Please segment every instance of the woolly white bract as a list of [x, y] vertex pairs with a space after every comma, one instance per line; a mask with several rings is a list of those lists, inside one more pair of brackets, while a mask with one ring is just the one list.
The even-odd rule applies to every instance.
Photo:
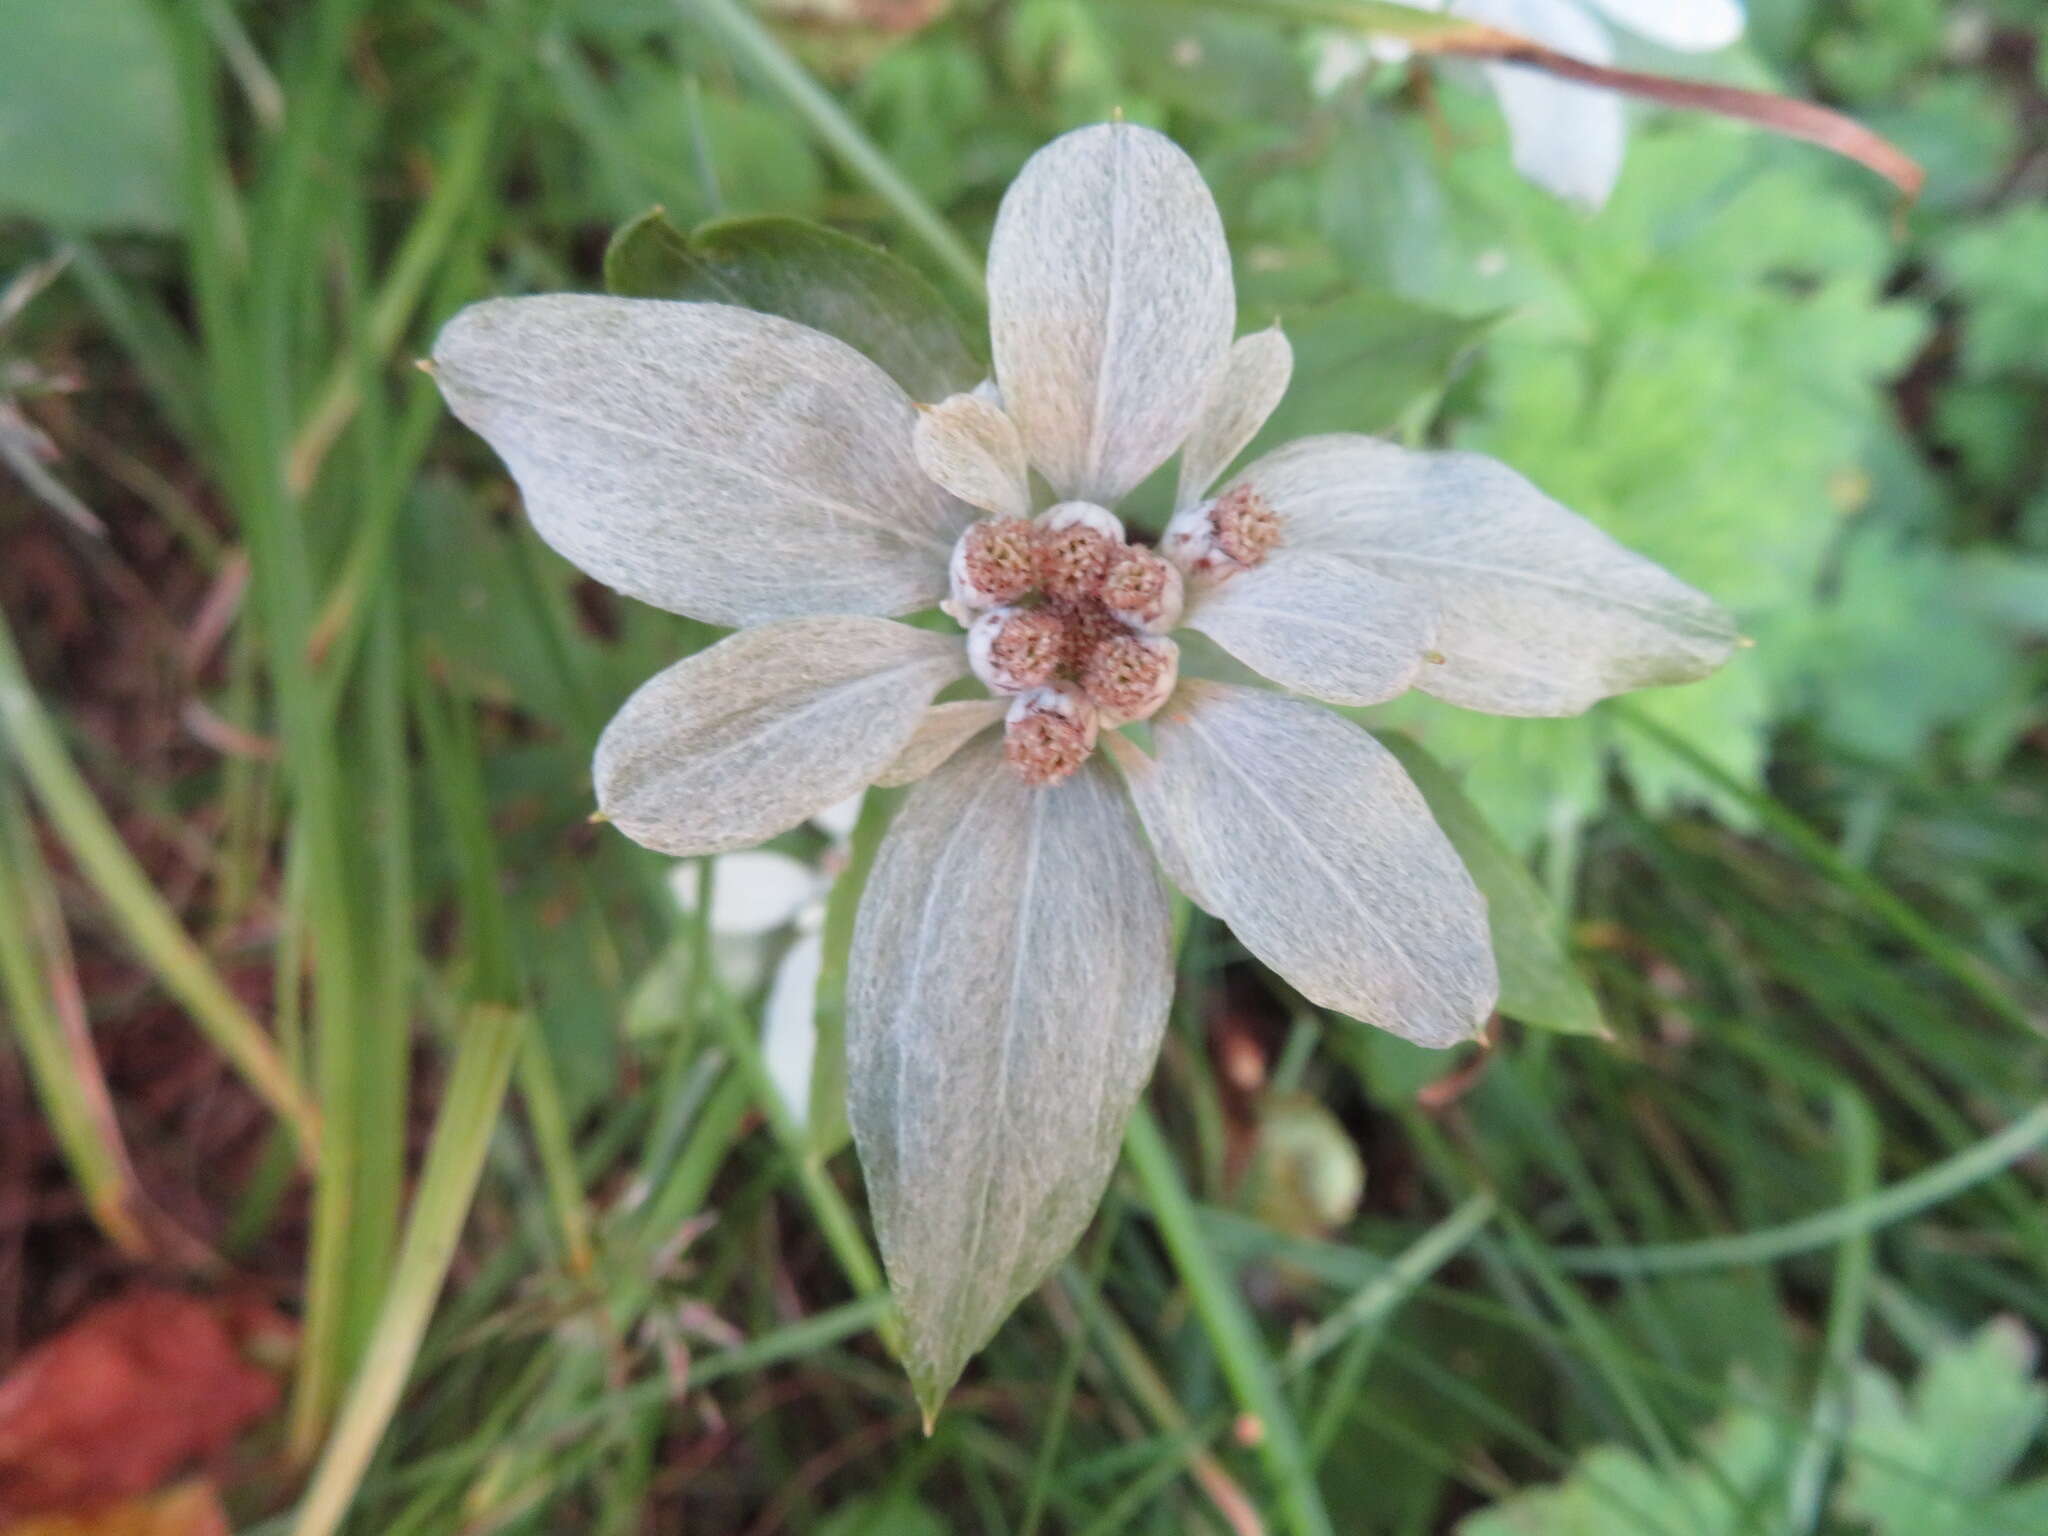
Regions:
[[[885, 372], [841, 342], [784, 320], [718, 305], [563, 296], [491, 301], [458, 314], [438, 339], [435, 374], [451, 405], [510, 465], [542, 537], [619, 591], [738, 631], [648, 681], [603, 732], [594, 764], [600, 806], [628, 836], [673, 855], [715, 854], [761, 842], [873, 783], [915, 783], [877, 855], [858, 915], [848, 985], [849, 1107], [883, 1253], [905, 1319], [911, 1378], [929, 1413], [1008, 1312], [1067, 1252], [1094, 1210], [1158, 1048], [1172, 987], [1165, 875], [1309, 1000], [1435, 1047], [1465, 1039], [1489, 1016], [1498, 990], [1483, 901], [1398, 763], [1368, 733], [1307, 700], [1369, 705], [1416, 686], [1461, 706], [1516, 715], [1570, 714], [1621, 690], [1700, 677], [1727, 656], [1735, 630], [1717, 606], [1487, 459], [1340, 435], [1303, 440], [1256, 460], [1210, 494], [1286, 390], [1291, 353], [1276, 330], [1233, 341], [1235, 294], [1221, 219], [1192, 161], [1156, 132], [1118, 123], [1066, 134], [1033, 157], [1003, 201], [989, 258], [994, 384], [921, 412]], [[1129, 540], [1114, 505], [1179, 451], [1179, 508], [1156, 550]], [[999, 615], [976, 663], [998, 695], [933, 701], [970, 671], [966, 639], [893, 621], [940, 604], [966, 624]], [[1176, 620], [1235, 678], [1173, 678]], [[1145, 747], [1118, 727], [1149, 715]]]

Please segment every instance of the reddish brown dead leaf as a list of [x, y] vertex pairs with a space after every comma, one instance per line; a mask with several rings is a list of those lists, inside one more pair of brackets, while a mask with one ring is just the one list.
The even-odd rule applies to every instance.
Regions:
[[0, 1530], [33, 1514], [77, 1513], [150, 1493], [179, 1471], [220, 1457], [246, 1426], [272, 1409], [280, 1393], [276, 1379], [246, 1360], [241, 1346], [288, 1327], [267, 1309], [219, 1303], [163, 1290], [141, 1289], [92, 1309], [62, 1332], [31, 1350], [0, 1383]]
[[1917, 198], [1925, 182], [1925, 169], [1891, 142], [1844, 115], [1816, 104], [1765, 92], [1598, 65], [1558, 51], [1511, 32], [1469, 22], [1431, 35], [1411, 35], [1405, 40], [1418, 53], [1471, 58], [1521, 65], [1585, 84], [1679, 108], [1704, 111], [1755, 124], [1776, 133], [1815, 144], [1861, 164], [1893, 183], [1909, 201]]
[[35, 1516], [0, 1526], [0, 1536], [230, 1536], [230, 1526], [213, 1485], [201, 1480], [180, 1484], [152, 1497], [106, 1505], [88, 1513]]
[[1252, 0], [1252, 5], [1297, 20], [1307, 17], [1399, 39], [1415, 53], [1517, 64], [1593, 86], [1679, 108], [1704, 111], [1755, 124], [1770, 131], [1815, 144], [1861, 164], [1892, 182], [1910, 202], [1918, 197], [1926, 177], [1922, 167], [1891, 142], [1844, 115], [1814, 104], [1769, 93], [1598, 65], [1557, 51], [1518, 34], [1478, 22], [1409, 10], [1396, 0]]

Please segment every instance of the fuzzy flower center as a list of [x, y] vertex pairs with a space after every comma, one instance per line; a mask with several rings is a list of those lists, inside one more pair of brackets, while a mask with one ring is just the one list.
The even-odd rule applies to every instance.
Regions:
[[1239, 565], [1249, 568], [1262, 564], [1281, 539], [1281, 521], [1268, 502], [1250, 484], [1240, 484], [1217, 500], [1210, 513], [1217, 548]]
[[1182, 510], [1171, 521], [1162, 542], [1163, 552], [1193, 580], [1215, 582], [1262, 564], [1283, 541], [1283, 520], [1258, 488], [1242, 482], [1212, 501]]
[[1163, 704], [1177, 680], [1178, 647], [1162, 633], [1179, 621], [1183, 595], [1181, 572], [1154, 550], [1128, 544], [1121, 524], [1101, 507], [1067, 502], [1034, 519], [994, 519], [974, 524], [961, 537], [953, 554], [951, 614], [968, 626], [968, 658], [975, 673], [992, 692], [1014, 698], [1005, 722], [1005, 755], [1012, 768], [1031, 784], [1055, 785], [1076, 771], [1094, 749], [1100, 729], [1147, 718]]

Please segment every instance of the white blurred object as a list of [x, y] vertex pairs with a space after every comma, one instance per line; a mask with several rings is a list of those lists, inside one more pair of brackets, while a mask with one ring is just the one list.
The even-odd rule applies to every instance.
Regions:
[[[748, 992], [761, 982], [774, 938], [793, 928], [798, 932], [776, 963], [762, 1017], [762, 1047], [771, 1079], [799, 1127], [807, 1121], [816, 1045], [816, 993], [823, 962], [822, 932], [827, 900], [865, 801], [863, 792], [812, 816], [810, 823], [833, 840], [815, 865], [778, 851], [748, 850], [714, 858], [709, 926], [716, 941], [712, 959], [728, 988]], [[671, 893], [683, 915], [695, 914], [701, 882], [701, 861], [687, 859], [672, 866], [668, 876]]]
[[817, 1043], [816, 1020], [816, 996], [823, 965], [822, 929], [805, 932], [793, 942], [778, 965], [762, 1015], [762, 1047], [769, 1076], [796, 1123], [802, 1127], [808, 1120]]
[[837, 843], [843, 843], [851, 838], [865, 801], [865, 790], [821, 811], [811, 818], [811, 824], [823, 831]]
[[[717, 937], [756, 937], [787, 926], [814, 897], [822, 877], [815, 868], [789, 855], [759, 849], [719, 856], [714, 862], [709, 928]], [[695, 863], [676, 864], [669, 879], [679, 909], [688, 916], [696, 911], [701, 871]]]

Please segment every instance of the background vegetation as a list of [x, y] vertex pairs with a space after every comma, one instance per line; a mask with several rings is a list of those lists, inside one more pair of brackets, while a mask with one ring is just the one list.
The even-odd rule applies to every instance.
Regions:
[[[2048, 1326], [2048, 858], [2048, 19], [2034, 0], [1753, 0], [1748, 44], [1712, 60], [1644, 59], [1833, 102], [1900, 140], [1932, 173], [1919, 206], [1809, 148], [1700, 118], [1645, 117], [1614, 203], [1588, 217], [1513, 177], [1490, 100], [1456, 72], [1393, 66], [1321, 91], [1322, 31], [1214, 5], [994, 0], [817, 7], [889, 20], [757, 24], [739, 0], [0, 0], [0, 273], [14, 275], [0, 349], [0, 1007], [0, 1365], [136, 1275], [262, 1295], [300, 1319], [286, 1402], [223, 1475], [245, 1528], [380, 1531], [860, 1531], [1831, 1532], [2013, 1536], [2048, 1529], [2033, 1340]], [[884, 1313], [853, 1160], [829, 1115], [799, 1118], [772, 1087], [757, 1022], [784, 932], [742, 941], [713, 931], [716, 872], [682, 872], [587, 823], [589, 745], [631, 685], [711, 633], [581, 583], [523, 527], [504, 473], [408, 366], [443, 317], [485, 294], [598, 286], [609, 232], [658, 203], [678, 226], [756, 212], [825, 220], [919, 265], [978, 328], [963, 277], [1010, 175], [1044, 138], [1115, 111], [1169, 129], [1204, 166], [1232, 231], [1245, 318], [1284, 320], [1302, 361], [1279, 432], [1372, 429], [1490, 451], [1734, 609], [1757, 644], [1715, 680], [1563, 722], [1509, 722], [1402, 705], [1377, 714], [1426, 748], [1535, 981], [1489, 1048], [1436, 1057], [1305, 1007], [1195, 917], [1166, 1055], [1101, 1218], [1072, 1263], [1003, 1330], [929, 1439], [875, 1330]], [[877, 796], [845, 849], [805, 828], [785, 851], [858, 871], [887, 810]], [[829, 1026], [854, 877], [827, 904], [820, 1018]]]

